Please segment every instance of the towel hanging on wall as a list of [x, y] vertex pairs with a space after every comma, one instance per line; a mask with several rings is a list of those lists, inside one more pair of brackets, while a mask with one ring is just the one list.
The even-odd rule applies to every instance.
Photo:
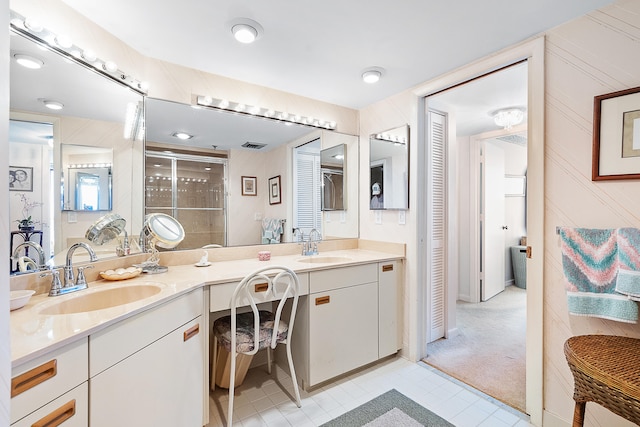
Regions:
[[[561, 238], [562, 260], [567, 296], [568, 308], [571, 315], [597, 317], [628, 323], [636, 323], [638, 319], [638, 305], [626, 296], [616, 292], [616, 286], [620, 264], [620, 258], [634, 257], [632, 251], [625, 242], [625, 251], [619, 257], [618, 229], [595, 229], [560, 227], [558, 231]], [[628, 264], [635, 265], [624, 260], [624, 265], [631, 269]]]

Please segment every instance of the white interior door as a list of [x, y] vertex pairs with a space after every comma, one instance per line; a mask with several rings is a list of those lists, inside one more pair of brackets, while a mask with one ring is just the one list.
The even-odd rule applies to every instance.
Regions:
[[482, 251], [481, 300], [486, 301], [505, 289], [505, 220], [505, 198], [504, 194], [505, 158], [503, 149], [490, 141], [485, 141], [483, 157], [484, 163], [482, 169], [484, 177], [483, 182], [483, 205], [484, 209], [482, 233]]

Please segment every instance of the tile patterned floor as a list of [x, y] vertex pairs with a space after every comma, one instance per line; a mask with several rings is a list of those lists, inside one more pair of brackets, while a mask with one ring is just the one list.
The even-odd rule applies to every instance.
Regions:
[[[293, 426], [297, 427], [318, 426], [360, 405], [393, 388], [459, 427], [502, 427], [510, 426], [521, 427], [530, 426], [527, 416], [449, 377], [421, 362], [413, 363], [396, 356], [310, 392], [301, 391], [302, 408], [297, 408], [293, 402], [291, 380], [285, 372], [277, 368], [270, 377], [262, 366], [250, 370], [243, 384], [236, 391], [234, 410], [234, 426], [248, 427], [253, 426]], [[219, 388], [210, 393], [210, 422], [207, 427], [225, 426], [228, 401], [228, 390]]]

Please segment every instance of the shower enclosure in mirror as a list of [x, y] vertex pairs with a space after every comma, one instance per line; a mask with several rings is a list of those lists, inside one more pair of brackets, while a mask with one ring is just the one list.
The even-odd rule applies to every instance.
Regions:
[[340, 210], [344, 210], [346, 206], [345, 179], [345, 170], [344, 165], [346, 161], [346, 145], [343, 144], [326, 149], [320, 151], [320, 163], [322, 178], [322, 192], [321, 207], [323, 211]]
[[409, 191], [409, 129], [408, 125], [398, 127], [370, 135], [370, 172], [369, 191], [370, 209], [374, 210], [385, 209], [392, 209], [403, 210], [408, 209]]
[[226, 180], [227, 158], [211, 157], [200, 154], [188, 154], [164, 149], [160, 151], [152, 144], [148, 144], [145, 154], [145, 214], [162, 213], [173, 217], [183, 225], [185, 237], [175, 248], [197, 248], [213, 244], [226, 246], [226, 193], [225, 186]]
[[[8, 199], [12, 229], [23, 216], [24, 202], [21, 194], [32, 207], [30, 214], [42, 236], [42, 251], [49, 265], [63, 265], [65, 252], [73, 244], [80, 241], [89, 242], [84, 238], [86, 229], [107, 211], [112, 211], [126, 219], [129, 234], [139, 234], [143, 220], [142, 198], [143, 190], [143, 143], [125, 136], [127, 111], [141, 111], [142, 99], [141, 93], [89, 69], [56, 51], [51, 50], [22, 34], [13, 34], [10, 38], [11, 59], [10, 68], [10, 93], [9, 164], [33, 168], [32, 192], [12, 191]], [[87, 156], [77, 153], [78, 159], [68, 163], [63, 158], [62, 141], [67, 148], [82, 146], [95, 151]], [[27, 55], [37, 59], [44, 65], [38, 69], [26, 69], [15, 61], [17, 55]], [[100, 258], [116, 257], [115, 244], [94, 248]], [[54, 111], [47, 106], [58, 107]]]

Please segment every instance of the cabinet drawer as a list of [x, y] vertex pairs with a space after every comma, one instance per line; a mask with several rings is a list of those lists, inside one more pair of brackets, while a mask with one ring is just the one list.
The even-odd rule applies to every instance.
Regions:
[[202, 295], [202, 287], [174, 300], [111, 326], [104, 330], [91, 335], [89, 352], [91, 361], [89, 377], [92, 377], [133, 353], [157, 340], [182, 325], [201, 315], [203, 306]]
[[[233, 293], [236, 287], [240, 282], [239, 281], [213, 285], [210, 286], [210, 311], [213, 312], [230, 309], [230, 301]], [[309, 293], [309, 278], [308, 273], [298, 274], [299, 286], [299, 295], [305, 295]], [[272, 301], [274, 298], [267, 298], [266, 292], [256, 292], [256, 300], [258, 303]], [[248, 305], [249, 301], [244, 301], [238, 306]]]
[[[52, 401], [43, 407], [23, 418], [11, 425], [13, 427], [54, 426], [60, 425], [63, 427], [86, 427], [88, 424], [88, 386], [86, 381], [79, 386]], [[51, 423], [52, 419], [58, 420], [59, 424]]]
[[377, 263], [345, 267], [309, 272], [309, 293], [321, 292], [361, 284], [373, 282], [377, 282], [378, 278], [377, 273]]
[[11, 401], [11, 419], [12, 423], [51, 401], [54, 397], [59, 396], [86, 381], [88, 377], [88, 350], [87, 337], [17, 367], [12, 370]]

